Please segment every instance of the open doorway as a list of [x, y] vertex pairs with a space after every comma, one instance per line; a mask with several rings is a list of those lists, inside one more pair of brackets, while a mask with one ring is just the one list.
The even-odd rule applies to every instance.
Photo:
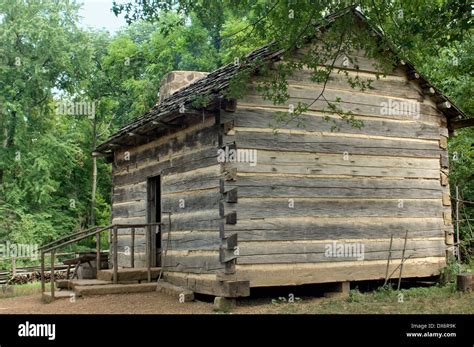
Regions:
[[[161, 176], [159, 175], [157, 176], [147, 178], [147, 223], [161, 223]], [[161, 226], [153, 228], [151, 241], [152, 247], [152, 266], [161, 266]]]

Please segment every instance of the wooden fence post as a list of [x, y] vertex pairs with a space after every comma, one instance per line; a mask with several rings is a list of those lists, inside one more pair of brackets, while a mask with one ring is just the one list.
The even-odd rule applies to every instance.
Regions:
[[101, 241], [100, 232], [97, 232], [96, 237], [96, 279], [101, 268], [101, 252], [100, 243]]
[[136, 267], [134, 265], [135, 245], [135, 229], [134, 226], [131, 230], [131, 264], [131, 268], [132, 268]]
[[151, 282], [151, 235], [151, 227], [152, 226], [148, 225], [146, 227], [146, 253], [147, 278], [148, 282]]
[[51, 298], [54, 299], [55, 297], [55, 250], [52, 250], [51, 253], [51, 277], [50, 281], [51, 293]]
[[113, 283], [116, 284], [118, 283], [118, 251], [117, 247], [118, 241], [118, 230], [117, 226], [114, 226], [113, 229]]
[[16, 263], [16, 257], [12, 257], [12, 277], [15, 277], [16, 275], [17, 270]]
[[45, 257], [44, 252], [41, 252], [41, 269], [40, 273], [41, 281], [41, 286], [42, 294], [46, 293], [45, 292], [45, 277], [44, 273], [45, 271]]

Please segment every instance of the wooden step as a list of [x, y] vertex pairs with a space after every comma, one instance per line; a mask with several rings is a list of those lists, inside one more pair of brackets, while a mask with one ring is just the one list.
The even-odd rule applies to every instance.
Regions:
[[112, 284], [112, 282], [95, 279], [77, 279], [75, 280], [70, 280], [70, 288], [74, 289], [78, 287], [87, 286], [101, 285], [105, 285]]
[[55, 291], [54, 296], [54, 300], [53, 299], [50, 291], [44, 292], [42, 294], [42, 300], [47, 303], [51, 302], [57, 299], [61, 299], [68, 298], [68, 299], [74, 296], [76, 294], [72, 291], [68, 290], [61, 290], [59, 291]]
[[[125, 268], [121, 269], [118, 269], [118, 282], [123, 282], [142, 281], [147, 280], [148, 276], [146, 268]], [[106, 269], [104, 270], [99, 270], [97, 277], [98, 280], [107, 281], [113, 281], [113, 269]], [[159, 267], [152, 267], [151, 270], [151, 279], [157, 279], [159, 275], [161, 268]]]
[[98, 285], [76, 286], [74, 291], [78, 296], [95, 295], [118, 294], [130, 293], [149, 292], [156, 291], [157, 287], [157, 282], [150, 282], [152, 283], [130, 284], [116, 284]]
[[59, 280], [55, 280], [56, 288], [61, 289], [70, 289], [70, 280], [65, 279], [61, 279]]
[[106, 281], [94, 279], [76, 279], [72, 280], [56, 280], [56, 287], [61, 290], [67, 289], [68, 290], [73, 289], [77, 286], [103, 285], [112, 284], [112, 282], [110, 281]]

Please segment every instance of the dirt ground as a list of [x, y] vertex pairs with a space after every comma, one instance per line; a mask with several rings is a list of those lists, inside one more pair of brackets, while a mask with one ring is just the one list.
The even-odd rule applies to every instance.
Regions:
[[[109, 295], [91, 296], [83, 298], [77, 298], [74, 303], [67, 299], [59, 299], [51, 303], [46, 304], [41, 301], [40, 295], [34, 294], [19, 297], [7, 298], [0, 300], [0, 314], [215, 314], [214, 309], [213, 302], [198, 301], [182, 303], [170, 296], [155, 292], [148, 293], [118, 294]], [[270, 313], [276, 309], [271, 303], [271, 299], [267, 300], [260, 300], [256, 300], [239, 302], [238, 306], [231, 312], [236, 313]]]
[[[402, 303], [398, 302], [396, 294], [392, 293], [375, 292], [368, 294], [358, 294], [349, 298], [340, 298], [304, 297], [298, 298], [292, 303], [269, 297], [258, 297], [242, 298], [237, 301], [237, 307], [232, 310], [231, 314], [374, 314], [411, 314], [415, 313], [448, 314], [459, 313], [474, 314], [474, 292], [468, 293], [461, 293], [453, 292], [447, 288], [417, 288], [405, 292], [406, 300]], [[157, 292], [143, 293], [103, 295], [99, 296], [78, 297], [73, 303], [67, 298], [60, 299], [48, 304], [42, 302], [39, 293], [0, 299], [0, 314], [216, 314], [211, 297], [199, 297], [193, 302], [180, 303], [176, 298]]]

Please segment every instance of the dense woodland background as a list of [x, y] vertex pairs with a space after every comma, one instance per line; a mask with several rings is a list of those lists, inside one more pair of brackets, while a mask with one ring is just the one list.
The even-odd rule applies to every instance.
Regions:
[[[351, 4], [351, 2], [254, 0], [134, 1], [110, 5], [116, 13], [125, 14], [130, 24], [113, 36], [104, 31], [85, 30], [78, 27], [78, 4], [72, 1], [30, 1], [0, 0], [0, 242], [43, 244], [62, 235], [94, 225], [109, 225], [111, 190], [110, 165], [99, 159], [95, 161], [91, 155], [92, 149], [124, 124], [141, 115], [157, 102], [160, 79], [170, 70], [189, 70], [210, 71], [226, 63], [231, 62], [263, 44], [275, 40], [285, 47], [292, 47], [300, 38], [300, 33], [307, 31], [307, 24]], [[420, 72], [449, 97], [469, 116], [473, 115], [474, 101], [472, 8], [468, 0], [376, 1], [360, 1], [360, 6], [373, 25], [380, 28], [402, 56], [413, 62]], [[449, 143], [451, 189], [458, 185], [462, 199], [474, 202], [474, 127], [458, 130]], [[62, 115], [55, 113], [56, 103], [66, 101], [95, 101], [95, 117]], [[474, 204], [462, 203], [461, 208], [464, 261], [468, 259], [474, 225]]]

